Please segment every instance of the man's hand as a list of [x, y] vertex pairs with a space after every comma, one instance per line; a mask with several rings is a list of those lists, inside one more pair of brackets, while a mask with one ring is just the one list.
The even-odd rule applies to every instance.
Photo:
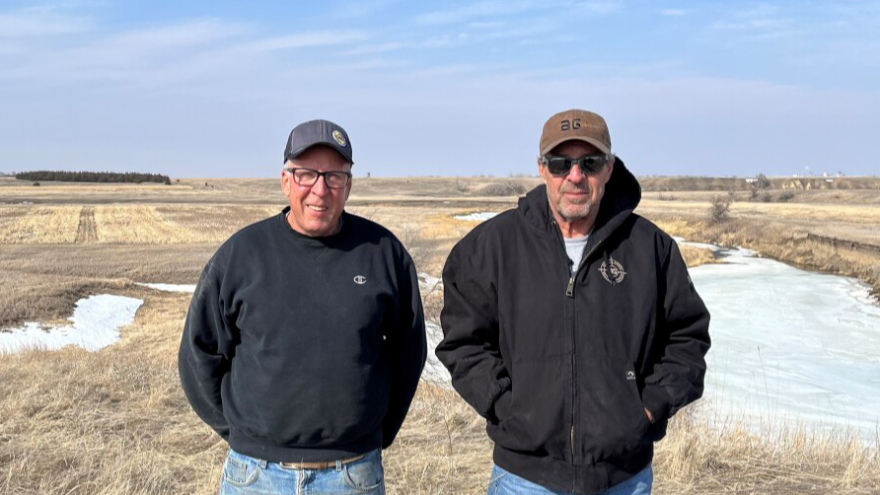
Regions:
[[645, 412], [649, 420], [649, 422], [653, 424], [654, 423], [654, 419], [652, 414], [651, 411], [646, 408], [645, 407]]

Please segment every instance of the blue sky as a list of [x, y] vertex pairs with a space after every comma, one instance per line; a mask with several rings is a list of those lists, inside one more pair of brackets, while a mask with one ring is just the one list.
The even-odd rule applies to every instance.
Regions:
[[556, 111], [583, 107], [601, 113], [609, 122], [614, 150], [637, 175], [785, 175], [809, 173], [880, 174], [875, 144], [880, 136], [880, 1], [683, 2], [610, 0], [587, 1], [537, 0], [420, 2], [388, 0], [302, 2], [76, 1], [41, 3], [0, 0], [0, 172], [47, 169], [157, 172], [175, 177], [274, 177], [279, 173], [285, 139], [295, 123], [323, 117], [345, 126], [353, 145], [356, 175], [390, 176], [535, 174], [538, 138], [544, 121]]

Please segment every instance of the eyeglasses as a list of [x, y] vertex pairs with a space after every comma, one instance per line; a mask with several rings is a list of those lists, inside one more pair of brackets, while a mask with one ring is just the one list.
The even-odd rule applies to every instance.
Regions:
[[600, 173], [611, 160], [613, 155], [599, 154], [597, 155], [585, 155], [578, 158], [572, 158], [548, 155], [542, 157], [542, 162], [547, 168], [550, 173], [555, 176], [567, 176], [573, 165], [577, 164], [583, 173], [588, 174], [595, 174]]
[[316, 170], [305, 168], [295, 168], [287, 167], [283, 170], [292, 174], [295, 184], [306, 187], [314, 186], [317, 182], [319, 178], [323, 176], [326, 186], [335, 189], [340, 189], [345, 187], [348, 183], [352, 175], [348, 172], [332, 171], [320, 172]]

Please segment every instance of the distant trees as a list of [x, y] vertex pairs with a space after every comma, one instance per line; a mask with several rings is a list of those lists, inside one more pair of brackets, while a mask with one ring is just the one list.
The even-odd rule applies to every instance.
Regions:
[[762, 173], [758, 173], [755, 179], [755, 184], [754, 184], [757, 189], [769, 189], [771, 186], [770, 180]]
[[170, 185], [171, 181], [168, 176], [159, 174], [141, 173], [127, 172], [123, 173], [109, 172], [82, 172], [60, 171], [32, 171], [30, 172], [22, 172], [15, 174], [15, 178], [19, 180], [40, 181], [90, 182], [109, 183], [157, 183]]

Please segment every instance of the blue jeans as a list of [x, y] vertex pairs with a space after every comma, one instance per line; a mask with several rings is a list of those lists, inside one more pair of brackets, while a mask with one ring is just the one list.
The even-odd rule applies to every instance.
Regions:
[[219, 495], [259, 495], [282, 494], [298, 495], [306, 493], [318, 495], [322, 494], [347, 495], [385, 495], [384, 478], [380, 450], [375, 450], [370, 452], [363, 458], [351, 463], [343, 465], [339, 463], [334, 467], [318, 470], [284, 468], [280, 464], [257, 459], [238, 453], [230, 449], [223, 467]]
[[[569, 493], [545, 488], [506, 471], [496, 465], [493, 469], [488, 489], [487, 495], [575, 495]], [[653, 478], [652, 467], [649, 463], [647, 467], [628, 480], [595, 494], [596, 495], [650, 495]]]

